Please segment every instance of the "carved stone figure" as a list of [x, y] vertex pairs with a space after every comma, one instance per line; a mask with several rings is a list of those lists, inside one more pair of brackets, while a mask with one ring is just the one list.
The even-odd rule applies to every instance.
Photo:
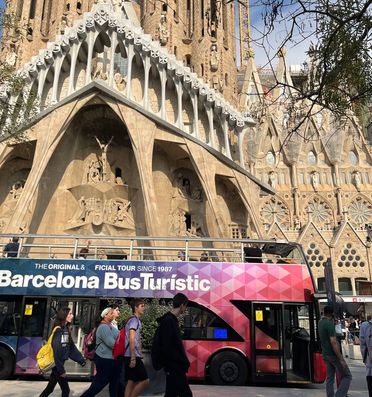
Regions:
[[92, 63], [92, 78], [93, 80], [100, 79], [106, 81], [108, 77], [107, 74], [104, 70], [104, 68], [102, 62], [97, 60], [97, 58], [93, 58]]
[[12, 185], [9, 194], [10, 192], [10, 196], [15, 200], [18, 200], [22, 192], [24, 187], [25, 181], [21, 180], [20, 180], [18, 181], [17, 181], [13, 184]]
[[126, 85], [126, 81], [125, 76], [124, 78], [118, 70], [117, 71], [114, 76], [114, 80], [118, 90], [121, 91], [123, 91], [125, 89]]
[[87, 168], [87, 174], [86, 172], [87, 178], [87, 182], [90, 183], [97, 183], [102, 181], [102, 165], [101, 161], [97, 160], [92, 160], [89, 164]]
[[102, 166], [102, 181], [105, 182], [109, 181], [110, 177], [110, 167], [107, 156], [108, 148], [111, 143], [113, 139], [113, 135], [111, 138], [108, 143], [101, 143], [99, 139], [95, 136], [96, 141], [97, 141], [102, 152], [101, 158]]
[[271, 187], [272, 186], [274, 189], [276, 186], [278, 181], [278, 177], [276, 173], [273, 171], [271, 171], [268, 176], [268, 181]]
[[174, 236], [185, 236], [187, 232], [186, 227], [186, 216], [185, 218], [186, 213], [185, 211], [179, 208], [177, 208], [170, 214], [169, 218], [170, 230], [170, 234]]
[[313, 171], [311, 174], [311, 183], [315, 191], [317, 191], [319, 186], [319, 173], [317, 171]]
[[195, 188], [192, 193], [191, 198], [196, 201], [202, 201], [202, 192], [200, 188]]
[[[192, 219], [191, 223], [191, 227], [186, 231], [186, 235], [192, 237], [203, 237], [202, 226], [200, 220], [198, 219]], [[194, 216], [192, 217], [194, 218]]]
[[85, 221], [86, 215], [86, 201], [84, 196], [83, 196], [79, 199], [78, 203], [79, 207], [72, 219], [74, 221]]
[[359, 171], [355, 171], [353, 174], [355, 187], [356, 187], [359, 192], [361, 189], [362, 182], [360, 173]]
[[210, 64], [212, 73], [213, 72], [217, 71], [219, 66], [220, 58], [217, 48], [217, 45], [212, 45], [211, 47]]
[[12, 67], [14, 67], [16, 64], [17, 58], [17, 54], [15, 49], [12, 45], [10, 48], [10, 50], [7, 55], [5, 60], [6, 64]]
[[168, 41], [169, 35], [169, 34], [166, 17], [165, 15], [161, 15], [159, 24], [158, 25], [158, 29], [159, 41], [161, 45], [166, 45]]

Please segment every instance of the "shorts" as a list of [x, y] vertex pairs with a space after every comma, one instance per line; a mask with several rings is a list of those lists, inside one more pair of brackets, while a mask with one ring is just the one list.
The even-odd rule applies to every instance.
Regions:
[[131, 358], [129, 357], [124, 357], [125, 373], [125, 379], [126, 381], [130, 380], [134, 382], [139, 382], [148, 379], [148, 377], [146, 369], [141, 358], [140, 357], [136, 357], [136, 364], [134, 368], [130, 368], [130, 362]]

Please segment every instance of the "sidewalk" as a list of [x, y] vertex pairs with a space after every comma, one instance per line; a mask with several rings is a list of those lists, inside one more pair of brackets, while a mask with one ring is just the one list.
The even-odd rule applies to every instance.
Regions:
[[[196, 385], [194, 383], [191, 387], [194, 397], [225, 397], [223, 396], [232, 397], [325, 397], [325, 385], [309, 385], [302, 388], [298, 387], [275, 386], [271, 387], [247, 386], [242, 387], [224, 386]], [[0, 397], [37, 397], [46, 385], [46, 382], [40, 381], [23, 381], [16, 380], [12, 381], [0, 381]], [[89, 386], [89, 382], [72, 382], [71, 380], [70, 385], [71, 390], [70, 397], [79, 397], [85, 389]], [[367, 394], [366, 388], [362, 390], [351, 390], [349, 393], [350, 397], [365, 397]], [[51, 397], [60, 397], [61, 393], [58, 385]], [[97, 397], [109, 397], [108, 390], [104, 390]]]

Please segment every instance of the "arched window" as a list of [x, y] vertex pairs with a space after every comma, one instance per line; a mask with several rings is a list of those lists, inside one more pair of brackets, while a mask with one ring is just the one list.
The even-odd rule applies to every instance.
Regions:
[[267, 165], [273, 166], [275, 163], [275, 156], [273, 152], [269, 151], [266, 156], [266, 161]]
[[349, 160], [351, 164], [355, 166], [358, 165], [359, 162], [357, 154], [353, 151], [350, 151], [349, 154]]
[[309, 151], [308, 156], [308, 164], [311, 165], [316, 165], [317, 161], [317, 159], [315, 153], [313, 151]]
[[353, 291], [352, 290], [352, 286], [351, 279], [349, 278], [339, 278], [338, 280], [339, 292], [343, 295], [352, 295]]

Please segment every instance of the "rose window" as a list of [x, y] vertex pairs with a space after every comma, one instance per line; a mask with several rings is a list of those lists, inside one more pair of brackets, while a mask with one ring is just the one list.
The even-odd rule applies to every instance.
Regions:
[[320, 227], [324, 228], [325, 227], [329, 227], [332, 223], [332, 211], [328, 204], [322, 200], [318, 198], [314, 198], [308, 205], [306, 209], [306, 213], [311, 213], [311, 217], [314, 223]]
[[278, 222], [283, 226], [289, 227], [289, 213], [288, 209], [284, 204], [284, 203], [279, 200], [275, 198], [273, 198], [265, 202], [261, 208], [260, 214], [264, 224], [268, 226], [272, 225], [274, 222]]
[[372, 204], [366, 200], [361, 198], [358, 198], [350, 204], [348, 211], [350, 220], [353, 225], [357, 227], [364, 227], [366, 223], [370, 222], [372, 218]]

